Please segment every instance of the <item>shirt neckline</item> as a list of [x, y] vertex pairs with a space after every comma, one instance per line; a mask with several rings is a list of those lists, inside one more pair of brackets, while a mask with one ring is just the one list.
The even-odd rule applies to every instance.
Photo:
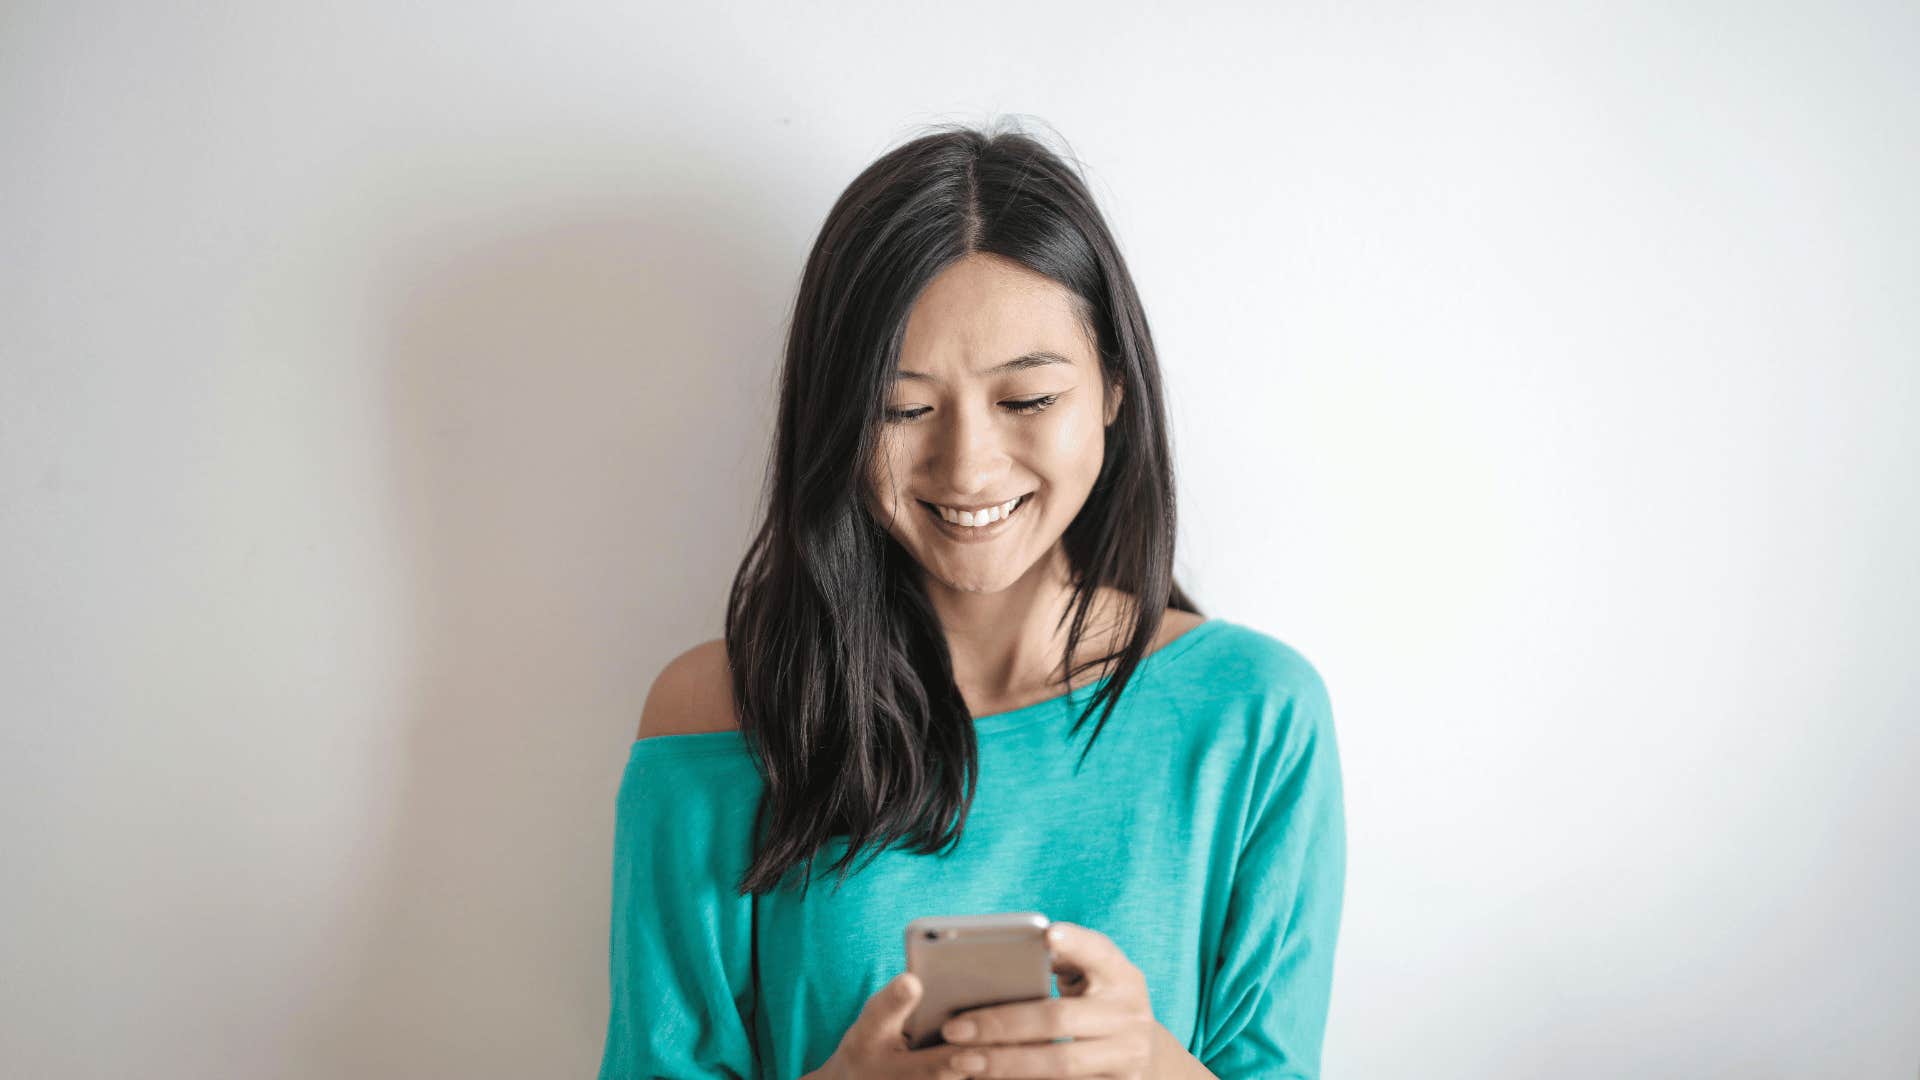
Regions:
[[[1111, 679], [1110, 673], [1068, 692], [1024, 706], [974, 718], [975, 736], [987, 736], [1026, 725], [1056, 714], [1075, 695], [1085, 702]], [[678, 751], [698, 754], [740, 752], [745, 750], [745, 736], [737, 728], [706, 732], [695, 732], [653, 736], [632, 740], [629, 757], [644, 753]], [[1203, 639], [1228, 624], [1225, 619], [1210, 616], [1142, 658], [1134, 673], [1135, 680], [1156, 670], [1190, 650]]]

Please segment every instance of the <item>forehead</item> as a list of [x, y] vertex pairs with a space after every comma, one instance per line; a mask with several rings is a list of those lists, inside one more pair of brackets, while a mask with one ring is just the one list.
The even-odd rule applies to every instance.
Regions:
[[1031, 352], [1042, 351], [1063, 355], [1076, 366], [1093, 364], [1094, 350], [1074, 295], [1060, 284], [1005, 257], [974, 252], [953, 263], [933, 279], [918, 297], [908, 319], [899, 365], [901, 371], [934, 374], [943, 378], [968, 374]]

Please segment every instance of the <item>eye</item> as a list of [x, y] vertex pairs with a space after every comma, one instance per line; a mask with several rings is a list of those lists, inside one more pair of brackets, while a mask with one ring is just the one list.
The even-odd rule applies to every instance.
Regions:
[[1009, 402], [1005, 403], [1009, 408], [1018, 413], [1027, 414], [1037, 413], [1053, 405], [1058, 400], [1059, 394], [1053, 394], [1017, 402]]
[[[1036, 414], [1055, 404], [1059, 398], [1060, 394], [1050, 394], [1035, 398], [1001, 403], [1010, 410], [1021, 415]], [[885, 414], [888, 423], [904, 423], [913, 421], [931, 410], [927, 406], [909, 409], [888, 409]]]

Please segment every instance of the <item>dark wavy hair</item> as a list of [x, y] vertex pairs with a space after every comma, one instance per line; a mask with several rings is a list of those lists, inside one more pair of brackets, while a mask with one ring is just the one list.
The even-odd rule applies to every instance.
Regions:
[[940, 125], [884, 154], [853, 180], [829, 211], [805, 263], [785, 348], [775, 441], [767, 469], [763, 516], [729, 590], [724, 638], [740, 728], [764, 781], [755, 857], [737, 888], [758, 897], [800, 865], [810, 885], [814, 855], [836, 835], [849, 841], [834, 868], [840, 879], [863, 848], [873, 857], [899, 841], [926, 855], [958, 842], [976, 787], [979, 755], [971, 716], [954, 680], [947, 644], [912, 557], [870, 512], [864, 494], [911, 305], [940, 271], [972, 252], [1002, 255], [1066, 287], [1096, 339], [1104, 375], [1125, 388], [1099, 476], [1063, 539], [1074, 589], [1066, 656], [1076, 656], [1087, 615], [1102, 585], [1128, 593], [1133, 632], [1122, 649], [1062, 672], [1063, 692], [1074, 694], [1073, 677], [1095, 665], [1115, 664], [1072, 730], [1104, 705], [1083, 759], [1152, 643], [1166, 608], [1198, 612], [1173, 579], [1174, 488], [1160, 376], [1145, 314], [1117, 245], [1077, 170], [1035, 138], [1019, 130]]

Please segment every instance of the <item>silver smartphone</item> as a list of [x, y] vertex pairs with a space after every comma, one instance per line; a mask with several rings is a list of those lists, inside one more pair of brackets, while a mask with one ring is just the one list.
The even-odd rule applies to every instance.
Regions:
[[989, 1005], [1048, 998], [1052, 993], [1052, 956], [1044, 937], [1051, 920], [1036, 911], [960, 916], [930, 916], [912, 920], [904, 931], [907, 966], [923, 983], [923, 997], [904, 1027], [909, 1047], [916, 1049], [943, 1043], [940, 1027], [957, 1012]]

